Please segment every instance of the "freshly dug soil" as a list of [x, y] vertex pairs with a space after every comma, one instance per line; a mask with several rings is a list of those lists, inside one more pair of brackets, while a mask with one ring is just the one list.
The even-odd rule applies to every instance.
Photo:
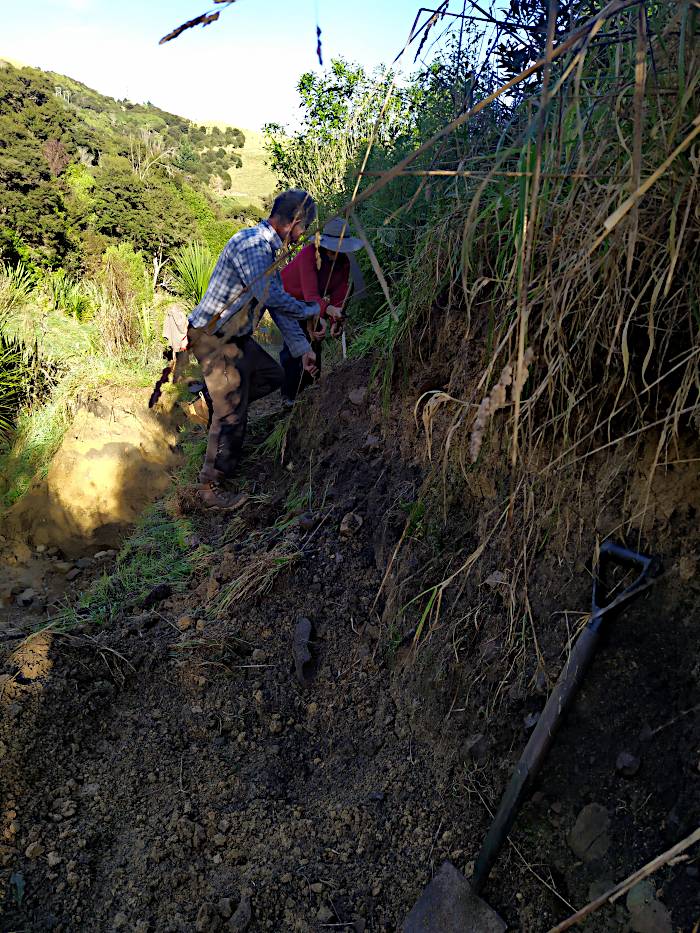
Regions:
[[[493, 810], [561, 661], [567, 625], [575, 627], [590, 601], [590, 577], [582, 563], [546, 550], [533, 562], [531, 592], [547, 671], [539, 679], [498, 652], [505, 609], [496, 590], [477, 623], [456, 603], [414, 651], [411, 637], [420, 616], [400, 609], [436, 571], [426, 537], [403, 545], [376, 597], [426, 475], [417, 439], [408, 458], [405, 426], [383, 418], [366, 364], [347, 364], [307, 400], [288, 433], [284, 464], [252, 457], [243, 470], [252, 499], [240, 513], [202, 515], [185, 488], [175, 506], [194, 521], [201, 555], [188, 589], [123, 619], [109, 631], [48, 632], [10, 650], [0, 681], [1, 930], [263, 931], [397, 931], [421, 890], [446, 857], [468, 874]], [[514, 929], [542, 932], [688, 833], [700, 822], [700, 766], [698, 622], [697, 521], [687, 486], [679, 481], [677, 502], [664, 516], [663, 559], [676, 570], [616, 618], [539, 780], [535, 795], [526, 805], [483, 895]], [[689, 860], [661, 871], [653, 879], [651, 908], [630, 914], [624, 901], [593, 916], [586, 930], [642, 930], [653, 912], [660, 930], [691, 930], [700, 916], [697, 852]], [[302, 684], [295, 673], [294, 634], [300, 617], [310, 620], [315, 677]], [[456, 555], [483, 507], [476, 497], [450, 512], [449, 537]]]

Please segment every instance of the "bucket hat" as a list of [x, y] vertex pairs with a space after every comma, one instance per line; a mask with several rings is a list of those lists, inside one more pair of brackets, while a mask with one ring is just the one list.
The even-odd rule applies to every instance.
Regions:
[[350, 235], [350, 228], [346, 221], [339, 217], [328, 220], [324, 227], [320, 239], [320, 245], [325, 248], [333, 252], [350, 253], [360, 250], [363, 246], [362, 240], [354, 236]]

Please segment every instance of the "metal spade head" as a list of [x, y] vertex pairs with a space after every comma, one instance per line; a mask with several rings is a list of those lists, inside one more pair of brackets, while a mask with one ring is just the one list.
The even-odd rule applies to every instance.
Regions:
[[404, 922], [402, 933], [504, 933], [507, 925], [491, 907], [473, 892], [468, 880], [453, 864], [446, 860], [423, 892]]

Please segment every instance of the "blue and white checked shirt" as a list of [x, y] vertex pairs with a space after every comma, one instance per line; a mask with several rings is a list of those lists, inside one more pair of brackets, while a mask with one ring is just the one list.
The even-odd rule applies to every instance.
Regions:
[[[189, 325], [197, 328], [206, 326], [217, 313], [222, 313], [213, 332], [219, 331], [237, 312], [242, 312], [240, 322], [232, 322], [231, 336], [245, 336], [253, 333], [264, 308], [268, 309], [293, 357], [299, 357], [312, 348], [298, 322], [319, 315], [320, 309], [318, 305], [297, 300], [284, 291], [279, 271], [267, 273], [282, 245], [280, 237], [266, 219], [254, 227], [241, 230], [230, 239], [220, 255], [213, 272], [205, 295], [189, 316]], [[258, 307], [251, 303], [252, 296], [258, 300]]]

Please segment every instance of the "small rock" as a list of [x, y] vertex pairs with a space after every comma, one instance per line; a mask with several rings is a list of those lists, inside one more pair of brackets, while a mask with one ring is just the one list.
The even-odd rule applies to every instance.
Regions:
[[340, 535], [346, 537], [354, 535], [361, 527], [363, 523], [362, 517], [356, 513], [352, 512], [349, 512], [344, 515], [340, 525]]
[[316, 672], [316, 659], [312, 650], [312, 643], [314, 636], [314, 631], [312, 623], [308, 618], [302, 617], [297, 622], [293, 637], [292, 652], [294, 660], [296, 677], [303, 686], [309, 686]]
[[35, 549], [37, 554], [41, 554], [45, 553], [47, 549], [46, 545], [42, 544], [40, 544]]
[[691, 580], [696, 576], [697, 568], [697, 557], [693, 555], [683, 555], [679, 561], [679, 574], [680, 578], [683, 582], [687, 582]]
[[75, 563], [76, 567], [82, 569], [86, 569], [91, 568], [94, 564], [94, 558], [84, 557], [79, 559]]
[[317, 913], [316, 918], [319, 922], [323, 923], [327, 923], [334, 918], [334, 914], [332, 910], [324, 904], [319, 909]]
[[128, 920], [126, 916], [123, 912], [118, 912], [114, 918], [113, 923], [113, 928], [119, 930], [117, 929], [122, 929], [127, 926]]
[[100, 550], [94, 554], [94, 560], [97, 561], [103, 560], [111, 556], [112, 552], [105, 550]]
[[648, 881], [642, 881], [631, 889], [627, 896], [626, 905], [630, 913], [630, 928], [636, 933], [672, 933], [673, 927], [670, 913], [664, 904], [656, 898], [656, 894], [653, 884]]
[[270, 733], [274, 735], [283, 733], [283, 724], [279, 718], [273, 718], [269, 725], [269, 729]]
[[226, 925], [226, 929], [232, 933], [242, 933], [249, 925], [252, 918], [252, 908], [249, 896], [243, 895], [233, 915]]
[[532, 712], [523, 717], [523, 723], [526, 730], [532, 730], [535, 726], [539, 720], [540, 716], [540, 712]]
[[82, 572], [81, 568], [75, 567], [68, 571], [65, 575], [66, 580], [70, 582], [78, 577]]
[[54, 561], [53, 567], [56, 571], [65, 574], [73, 570], [75, 566], [72, 562], [60, 560]]
[[28, 845], [25, 851], [25, 856], [30, 859], [35, 859], [41, 857], [44, 853], [45, 850], [43, 845], [40, 843], [35, 841]]
[[172, 595], [173, 590], [170, 584], [163, 583], [157, 585], [146, 595], [142, 601], [142, 609], [149, 609], [168, 598]]
[[304, 531], [310, 531], [314, 529], [318, 523], [318, 519], [310, 512], [303, 512], [298, 519], [298, 526]]
[[641, 762], [638, 757], [628, 752], [624, 751], [618, 755], [616, 762], [616, 771], [626, 777], [634, 777], [639, 770]]
[[226, 836], [222, 833], [217, 833], [213, 838], [213, 844], [219, 848], [223, 848], [226, 844], [227, 841]]
[[463, 758], [471, 758], [477, 761], [483, 760], [487, 756], [489, 748], [489, 742], [483, 734], [479, 733], [468, 737], [462, 745], [461, 754]]
[[195, 623], [195, 620], [190, 616], [185, 615], [179, 618], [177, 622], [177, 626], [180, 631], [185, 631], [192, 627]]
[[368, 434], [365, 439], [363, 446], [364, 450], [370, 450], [378, 448], [381, 444], [381, 439], [378, 435]]
[[310, 889], [313, 893], [318, 894], [322, 894], [325, 886], [321, 882], [317, 882], [310, 884]]
[[367, 386], [363, 387], [359, 387], [351, 390], [348, 394], [349, 401], [356, 406], [362, 405], [365, 400], [367, 393]]
[[37, 595], [35, 590], [31, 588], [27, 588], [16, 596], [16, 604], [22, 607], [27, 607], [31, 605]]
[[48, 853], [47, 857], [47, 861], [50, 868], [55, 867], [62, 862], [62, 858], [58, 852], [53, 851]]
[[484, 582], [487, 585], [494, 588], [500, 585], [509, 585], [509, 578], [504, 572], [496, 570], [489, 575]]
[[568, 844], [576, 856], [584, 861], [588, 862], [601, 857], [608, 851], [610, 843], [608, 832], [610, 819], [607, 809], [596, 802], [588, 805], [581, 810], [571, 831], [568, 838]]
[[251, 658], [254, 662], [264, 662], [267, 658], [266, 652], [263, 649], [257, 648], [252, 651]]
[[233, 915], [234, 909], [234, 903], [231, 897], [225, 897], [218, 900], [217, 908], [220, 915], [223, 919], [228, 919]]

